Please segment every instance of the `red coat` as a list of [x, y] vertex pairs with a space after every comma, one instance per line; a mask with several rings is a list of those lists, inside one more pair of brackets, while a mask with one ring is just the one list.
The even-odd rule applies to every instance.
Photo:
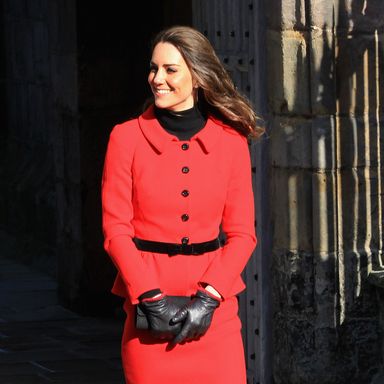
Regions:
[[[123, 296], [129, 295], [133, 303], [137, 303], [137, 297], [145, 291], [161, 286], [156, 266], [145, 263], [131, 240], [133, 236], [148, 240], [176, 243], [181, 243], [182, 237], [188, 237], [190, 243], [209, 241], [218, 236], [220, 222], [228, 239], [227, 243], [219, 254], [209, 265], [196, 282], [206, 282], [219, 291], [224, 298], [239, 293], [244, 287], [240, 275], [255, 246], [254, 209], [249, 152], [245, 138], [229, 127], [211, 117], [204, 128], [190, 141], [188, 150], [183, 150], [177, 138], [167, 133], [159, 124], [150, 108], [140, 117], [117, 126], [112, 131], [105, 161], [102, 189], [103, 213], [103, 226], [105, 237], [105, 248], [115, 262], [120, 274], [114, 286], [114, 292]], [[111, 254], [110, 241], [114, 236], [121, 236], [121, 248], [117, 247]], [[189, 220], [183, 223], [181, 216], [187, 212]], [[188, 174], [181, 171], [186, 165], [189, 169]], [[190, 193], [186, 198], [182, 194], [183, 189]]]
[[[254, 221], [254, 200], [252, 186], [250, 158], [246, 138], [218, 120], [210, 117], [205, 127], [189, 141], [180, 141], [160, 127], [151, 107], [139, 118], [115, 126], [110, 136], [105, 162], [102, 187], [103, 215], [103, 226], [105, 238], [105, 249], [109, 253], [119, 272], [112, 291], [128, 299], [126, 309], [128, 313], [143, 292], [156, 288], [172, 295], [189, 295], [195, 292], [200, 281], [211, 285], [223, 296], [224, 301], [215, 314], [211, 328], [220, 327], [220, 319], [225, 322], [226, 304], [236, 314], [235, 296], [245, 287], [240, 275], [256, 244]], [[137, 251], [131, 237], [155, 241], [181, 243], [183, 237], [189, 237], [189, 243], [204, 242], [218, 237], [220, 224], [228, 240], [222, 249], [197, 256], [173, 256]], [[146, 356], [160, 345], [154, 342], [150, 352], [145, 344], [138, 341], [141, 333], [136, 333], [131, 323], [126, 327], [125, 336], [128, 340], [126, 358], [131, 361], [129, 367], [132, 382], [141, 384], [148, 382], [135, 370], [133, 361], [141, 361], [137, 356]], [[190, 217], [186, 222], [181, 219], [185, 213]], [[193, 348], [198, 348], [200, 340], [192, 344]], [[202, 339], [209, 341], [209, 331]], [[239, 330], [238, 319], [234, 328]], [[241, 332], [237, 332], [237, 341]]]

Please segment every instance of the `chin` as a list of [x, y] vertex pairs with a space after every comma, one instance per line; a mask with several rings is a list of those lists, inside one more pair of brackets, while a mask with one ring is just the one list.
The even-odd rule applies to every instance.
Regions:
[[163, 109], [167, 109], [172, 108], [172, 105], [169, 105], [169, 103], [162, 102], [161, 100], [155, 100], [154, 103], [156, 106], [157, 107]]

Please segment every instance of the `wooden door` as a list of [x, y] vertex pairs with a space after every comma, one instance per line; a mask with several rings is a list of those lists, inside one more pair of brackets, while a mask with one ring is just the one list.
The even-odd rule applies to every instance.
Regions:
[[[221, 60], [225, 65], [239, 90], [251, 99], [255, 109], [261, 116], [266, 115], [267, 96], [265, 89], [265, 70], [266, 66], [264, 62], [265, 50], [264, 38], [265, 24], [263, 20], [262, 0], [192, 0], [193, 25], [208, 37]], [[269, 255], [270, 243], [268, 225], [268, 191], [267, 178], [268, 168], [267, 164], [268, 142], [266, 134], [260, 141], [250, 143], [256, 208], [258, 245], [243, 274], [247, 287], [246, 291], [240, 295], [240, 314], [243, 326], [243, 338], [245, 347], [248, 384], [267, 384], [271, 382], [270, 355], [270, 320], [269, 297], [270, 293], [269, 284]]]

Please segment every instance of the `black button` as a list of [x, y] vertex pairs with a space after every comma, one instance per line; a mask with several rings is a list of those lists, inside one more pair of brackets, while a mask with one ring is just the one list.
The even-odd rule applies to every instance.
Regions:
[[189, 191], [187, 190], [183, 190], [181, 193], [183, 197], [188, 197], [189, 195]]
[[183, 173], [188, 173], [189, 171], [189, 167], [183, 167], [182, 170]]
[[189, 215], [187, 214], [183, 214], [181, 217], [182, 221], [184, 221], [184, 222], [189, 220]]
[[182, 244], [188, 244], [189, 240], [189, 238], [187, 237], [183, 237], [181, 240]]
[[189, 148], [189, 144], [185, 143], [184, 144], [183, 143], [181, 147], [182, 149], [183, 150], [188, 150]]

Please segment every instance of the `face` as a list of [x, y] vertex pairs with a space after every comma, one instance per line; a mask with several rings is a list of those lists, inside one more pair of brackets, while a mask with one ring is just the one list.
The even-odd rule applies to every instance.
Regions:
[[148, 81], [155, 99], [155, 105], [159, 108], [165, 108], [174, 111], [182, 111], [193, 107], [196, 91], [192, 75], [184, 59], [176, 47], [169, 43], [164, 43], [160, 42], [155, 47], [152, 53], [149, 76]]

